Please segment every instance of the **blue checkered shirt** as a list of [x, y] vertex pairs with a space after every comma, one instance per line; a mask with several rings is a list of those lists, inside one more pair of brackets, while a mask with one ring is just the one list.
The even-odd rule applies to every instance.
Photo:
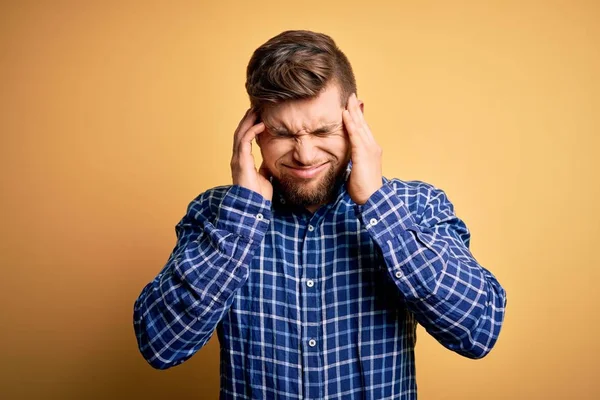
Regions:
[[175, 229], [178, 241], [164, 268], [142, 291], [134, 306], [134, 327], [140, 351], [153, 368], [165, 369], [183, 363], [204, 346], [216, 330], [221, 348], [220, 399], [417, 399], [414, 352], [417, 321], [442, 345], [459, 354], [474, 359], [484, 357], [496, 343], [503, 321], [507, 294], [493, 275], [478, 263], [469, 250], [470, 233], [462, 220], [458, 218], [445, 192], [425, 182], [383, 178], [383, 186], [363, 205], [356, 205], [342, 185], [335, 200], [313, 213], [286, 205], [284, 199], [276, 193], [272, 202], [241, 186], [223, 186], [206, 191], [193, 200]]

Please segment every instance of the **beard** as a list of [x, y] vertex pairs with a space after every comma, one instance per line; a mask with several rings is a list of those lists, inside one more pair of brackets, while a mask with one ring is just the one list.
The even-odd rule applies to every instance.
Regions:
[[273, 184], [277, 190], [282, 194], [288, 203], [302, 207], [325, 204], [332, 200], [343, 183], [345, 174], [345, 167], [336, 172], [334, 163], [332, 164], [316, 184], [313, 184], [311, 179], [304, 179], [295, 177], [284, 173], [279, 179], [273, 178]]

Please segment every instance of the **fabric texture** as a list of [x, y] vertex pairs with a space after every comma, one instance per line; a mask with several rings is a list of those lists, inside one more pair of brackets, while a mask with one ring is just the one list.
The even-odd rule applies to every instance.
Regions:
[[140, 351], [153, 368], [164, 369], [183, 363], [204, 346], [216, 330], [221, 348], [221, 399], [417, 399], [414, 350], [417, 322], [447, 349], [473, 359], [487, 355], [497, 340], [504, 317], [506, 293], [493, 274], [479, 264], [469, 250], [470, 233], [463, 221], [457, 217], [445, 192], [426, 182], [383, 178], [383, 185], [362, 207], [354, 203], [342, 184], [335, 200], [312, 214], [303, 209], [287, 206], [284, 199], [275, 192], [273, 202], [242, 186], [222, 186], [206, 191], [193, 200], [176, 228], [178, 241], [162, 271], [144, 287], [134, 306], [134, 327]]

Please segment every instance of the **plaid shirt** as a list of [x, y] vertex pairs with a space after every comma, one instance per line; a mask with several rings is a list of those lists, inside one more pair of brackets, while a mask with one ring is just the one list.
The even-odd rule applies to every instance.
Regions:
[[178, 241], [164, 268], [142, 291], [134, 306], [134, 327], [140, 351], [153, 368], [165, 369], [182, 363], [205, 345], [216, 329], [221, 347], [221, 399], [417, 399], [414, 351], [417, 321], [444, 347], [470, 358], [481, 358], [491, 350], [498, 338], [505, 312], [506, 293], [494, 276], [477, 262], [469, 250], [470, 233], [443, 191], [426, 182], [383, 179], [383, 186], [362, 206], [353, 203], [343, 184], [335, 200], [311, 214], [307, 210], [286, 206], [283, 198], [275, 194], [273, 202], [241, 186], [223, 186], [206, 191], [193, 200], [176, 228]]

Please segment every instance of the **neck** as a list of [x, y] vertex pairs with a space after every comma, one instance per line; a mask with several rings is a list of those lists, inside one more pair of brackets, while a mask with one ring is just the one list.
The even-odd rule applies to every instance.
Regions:
[[322, 206], [320, 205], [309, 205], [304, 207], [313, 214]]

